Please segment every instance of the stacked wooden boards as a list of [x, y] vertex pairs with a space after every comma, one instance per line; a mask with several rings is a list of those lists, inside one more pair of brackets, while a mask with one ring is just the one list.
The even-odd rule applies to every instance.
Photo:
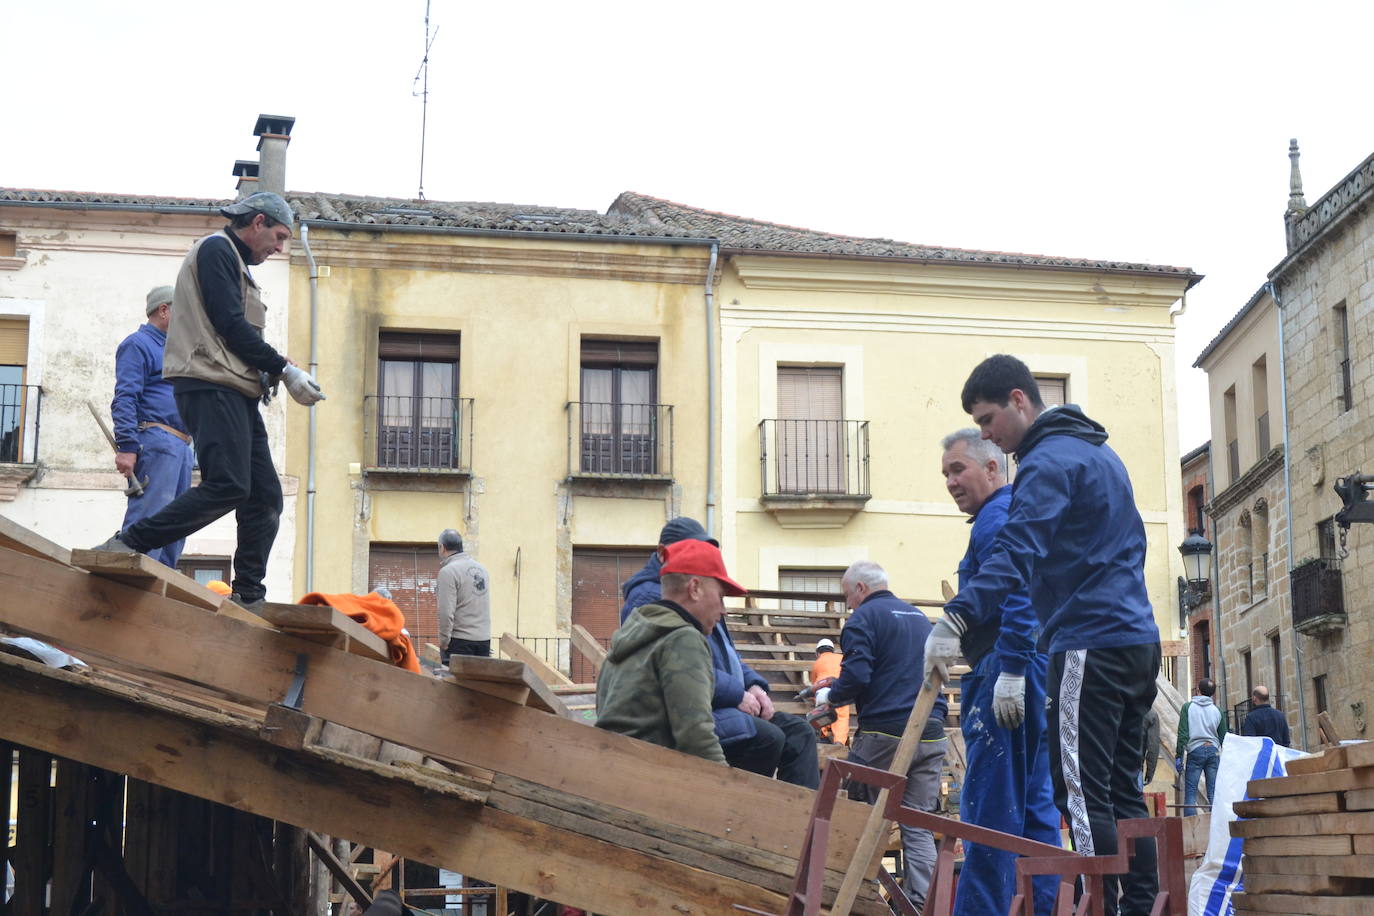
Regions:
[[1243, 838], [1243, 892], [1233, 896], [1236, 914], [1312, 914], [1316, 916], [1342, 916], [1374, 913], [1374, 741], [1331, 748], [1325, 753], [1288, 762], [1286, 776], [1250, 781], [1247, 792], [1251, 800], [1234, 804], [1239, 819], [1231, 824], [1231, 836]]

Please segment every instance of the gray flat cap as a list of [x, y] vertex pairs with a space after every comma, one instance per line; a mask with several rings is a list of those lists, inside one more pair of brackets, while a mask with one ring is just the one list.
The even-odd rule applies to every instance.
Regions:
[[148, 292], [146, 299], [146, 314], [150, 315], [161, 305], [165, 303], [172, 303], [174, 295], [174, 290], [172, 286], [165, 285], [155, 287]]
[[278, 222], [291, 227], [294, 223], [294, 214], [287, 202], [279, 195], [273, 192], [264, 191], [253, 194], [219, 210], [223, 216], [236, 216], [252, 213], [261, 213]]

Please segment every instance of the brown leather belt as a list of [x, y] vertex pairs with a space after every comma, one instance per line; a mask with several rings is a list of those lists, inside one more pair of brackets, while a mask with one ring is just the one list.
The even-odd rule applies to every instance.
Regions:
[[187, 434], [168, 425], [149, 421], [140, 423], [138, 427], [140, 430], [152, 427], [161, 429], [173, 435], [187, 444], [191, 443], [191, 437]]

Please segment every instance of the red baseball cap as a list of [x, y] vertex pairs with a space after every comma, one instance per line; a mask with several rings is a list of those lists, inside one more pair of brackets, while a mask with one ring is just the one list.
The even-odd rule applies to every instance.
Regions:
[[747, 594], [747, 590], [728, 577], [720, 550], [715, 546], [705, 541], [689, 539], [664, 546], [666, 559], [661, 568], [661, 573], [691, 575], [714, 578], [722, 583], [725, 595], [740, 596]]

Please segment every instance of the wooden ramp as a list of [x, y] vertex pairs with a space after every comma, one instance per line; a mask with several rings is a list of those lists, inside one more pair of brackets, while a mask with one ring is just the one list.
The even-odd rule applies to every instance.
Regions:
[[[527, 671], [489, 665], [455, 671], [453, 679], [413, 674], [351, 648], [359, 639], [319, 638], [328, 621], [280, 615], [299, 634], [232, 617], [207, 604], [190, 580], [132, 562], [82, 555], [83, 569], [12, 528], [0, 545], [0, 626], [56, 644], [92, 663], [86, 672], [58, 671], [21, 659], [0, 656], [0, 739], [101, 767], [320, 833], [341, 837], [599, 914], [781, 912], [796, 869], [814, 793], [597, 729], [556, 713], [561, 703]], [[826, 873], [826, 896], [832, 898], [864, 823], [867, 808], [845, 801], [836, 809]], [[870, 883], [856, 912], [885, 912]]]

